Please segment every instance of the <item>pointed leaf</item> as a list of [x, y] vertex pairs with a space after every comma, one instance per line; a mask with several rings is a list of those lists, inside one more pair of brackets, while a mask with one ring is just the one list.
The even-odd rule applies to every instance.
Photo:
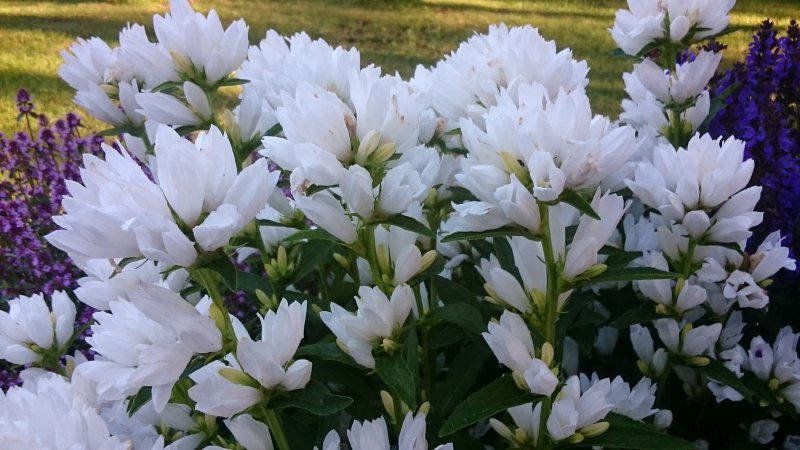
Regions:
[[439, 436], [444, 437], [470, 425], [504, 411], [509, 408], [533, 401], [539, 397], [519, 389], [510, 374], [506, 374], [476, 392], [458, 405], [439, 431]]
[[381, 223], [397, 226], [403, 229], [414, 232], [420, 235], [435, 239], [436, 237], [435, 233], [429, 229], [426, 225], [411, 217], [406, 216], [402, 214], [396, 214], [380, 222]]
[[[604, 433], [599, 436], [586, 439], [576, 446], [583, 448], [594, 447], [600, 447], [624, 449], [675, 450], [691, 450], [695, 448], [695, 444], [659, 431], [644, 423], [635, 421], [627, 417], [611, 412], [604, 420], [610, 423], [610, 428]], [[559, 448], [571, 448], [577, 445], [568, 445], [559, 446]]]
[[628, 327], [634, 324], [639, 324], [648, 323], [653, 320], [663, 317], [657, 313], [652, 302], [646, 302], [637, 307], [629, 309], [622, 314], [611, 324], [620, 329]]
[[399, 352], [392, 355], [383, 354], [376, 357], [376, 370], [381, 379], [399, 396], [401, 400], [409, 406], [412, 410], [416, 410], [417, 405], [416, 396], [416, 387], [414, 381], [415, 378]]
[[340, 240], [323, 229], [319, 228], [314, 229], [301, 230], [295, 233], [284, 239], [284, 241], [289, 242], [294, 242], [302, 240], [325, 240], [340, 243]]
[[466, 303], [465, 302], [447, 304], [434, 310], [427, 320], [434, 321], [443, 321], [455, 324], [467, 331], [477, 334], [486, 331], [486, 325], [479, 311], [472, 306]]
[[449, 366], [448, 374], [443, 381], [435, 386], [432, 395], [432, 403], [438, 407], [440, 414], [449, 414], [457, 404], [469, 391], [476, 381], [490, 355], [484, 343], [472, 342], [464, 347]]
[[311, 272], [317, 269], [323, 261], [329, 257], [333, 251], [334, 245], [332, 242], [328, 241], [317, 240], [317, 242], [310, 242], [302, 246], [300, 257], [291, 279], [290, 284], [295, 284]]
[[677, 279], [682, 275], [677, 273], [664, 271], [647, 267], [639, 267], [625, 268], [609, 267], [604, 272], [582, 284], [589, 284], [611, 282], [643, 280]]
[[471, 240], [510, 236], [524, 236], [537, 241], [537, 238], [526, 229], [515, 227], [502, 227], [493, 230], [466, 232], [458, 232], [452, 233], [442, 238], [442, 242], [447, 242], [463, 240]]
[[289, 392], [277, 399], [269, 402], [269, 408], [273, 409], [290, 408], [297, 408], [305, 410], [314, 415], [321, 416], [325, 416], [336, 413], [344, 409], [354, 401], [349, 397], [332, 394], [325, 385], [320, 382], [312, 379], [303, 389]]
[[600, 220], [600, 216], [596, 213], [589, 202], [588, 202], [576, 192], [571, 190], [565, 190], [561, 195], [558, 200], [574, 207], [584, 214], [596, 220]]

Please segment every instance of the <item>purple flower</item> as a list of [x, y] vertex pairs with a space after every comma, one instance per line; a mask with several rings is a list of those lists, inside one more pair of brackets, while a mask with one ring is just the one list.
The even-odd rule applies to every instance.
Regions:
[[770, 232], [779, 229], [786, 238], [783, 244], [790, 247], [795, 255], [800, 255], [800, 225], [797, 220], [797, 212], [800, 208], [800, 120], [800, 30], [796, 21], [792, 21], [785, 36], [779, 37], [773, 23], [765, 20], [754, 37], [744, 62], [738, 63], [720, 78], [715, 91], [717, 96], [724, 99], [724, 104], [709, 126], [709, 130], [713, 136], [735, 136], [746, 141], [745, 157], [754, 159], [756, 163], [752, 183], [764, 187], [759, 208], [765, 212], [764, 222], [754, 233], [753, 242], [761, 242]]

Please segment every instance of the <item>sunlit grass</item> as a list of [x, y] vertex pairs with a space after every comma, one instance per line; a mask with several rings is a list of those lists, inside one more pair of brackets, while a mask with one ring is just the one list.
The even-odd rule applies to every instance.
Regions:
[[[612, 57], [609, 51], [614, 45], [606, 30], [612, 25], [615, 10], [625, 6], [625, 0], [424, 0], [417, 3], [386, 0], [300, 0], [288, 1], [254, 0], [194, 0], [198, 10], [217, 9], [225, 22], [244, 16], [249, 25], [251, 42], [257, 42], [270, 27], [286, 35], [305, 29], [312, 37], [321, 37], [334, 44], [359, 47], [363, 64], [374, 63], [390, 73], [397, 71], [406, 76], [411, 75], [417, 64], [430, 64], [457, 47], [458, 43], [476, 32], [485, 31], [490, 24], [504, 22], [510, 25], [534, 24], [546, 38], [555, 40], [560, 48], [571, 47], [576, 58], [587, 59], [591, 68], [589, 92], [596, 111], [614, 116], [618, 114], [622, 91], [621, 73], [630, 68], [631, 60]], [[18, 129], [12, 99], [19, 86], [29, 88], [40, 108], [53, 117], [75, 108], [71, 101], [73, 93], [56, 75], [60, 60], [59, 51], [68, 47], [76, 37], [98, 36], [115, 44], [118, 31], [129, 22], [138, 22], [150, 27], [152, 14], [166, 11], [166, 1], [136, 0], [109, 2], [54, 1], [48, 2], [11, 0], [0, 3], [0, 123], [0, 130], [11, 131]], [[800, 16], [800, 4], [795, 0], [771, 1], [739, 0], [732, 16], [732, 24], [742, 29], [723, 38], [729, 46], [725, 64], [740, 57], [746, 49], [753, 31], [764, 18], [771, 16], [783, 30], [791, 17]], [[89, 128], [98, 129], [102, 124], [90, 121]]]

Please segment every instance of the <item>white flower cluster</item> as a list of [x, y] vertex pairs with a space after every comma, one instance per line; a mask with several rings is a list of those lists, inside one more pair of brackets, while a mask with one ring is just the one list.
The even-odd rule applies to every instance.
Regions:
[[[124, 145], [104, 146], [104, 158], [86, 155], [80, 181], [69, 181], [57, 230], [46, 237], [86, 272], [73, 296], [96, 310], [86, 341], [94, 357], [69, 356], [77, 310], [67, 293], [16, 298], [0, 314], [0, 358], [27, 367], [24, 386], [0, 394], [0, 442], [21, 448], [267, 449], [317, 445], [301, 432], [315, 415], [314, 431], [329, 430], [321, 449], [338, 450], [345, 435], [352, 449], [422, 450], [445, 441], [427, 429], [426, 414], [446, 430], [460, 413], [458, 442], [471, 438], [482, 445], [489, 426], [513, 447], [536, 448], [589, 444], [622, 421], [649, 422], [628, 430], [664, 440], [673, 414], [655, 395], [676, 374], [689, 394], [708, 388], [719, 401], [746, 399], [742, 386], [722, 383], [703, 367], [764, 386], [770, 417], [780, 420], [787, 404], [800, 413], [799, 335], [784, 327], [770, 346], [759, 336], [745, 344], [744, 308], [758, 314], [770, 305], [766, 289], [776, 271], [796, 268], [777, 231], [748, 255], [746, 244], [763, 215], [755, 210], [762, 188], [750, 185], [754, 162], [744, 160], [744, 142], [697, 133], [711, 109], [707, 85], [722, 56], [707, 51], [682, 64], [663, 63], [687, 45], [723, 31], [733, 1], [629, 0], [630, 11], [619, 12], [611, 34], [625, 52], [644, 58], [624, 77], [628, 94], [619, 123], [592, 113], [586, 91], [588, 67], [531, 28], [498, 26], [474, 36], [432, 68], [419, 67], [411, 81], [362, 64], [359, 53], [299, 34], [286, 38], [271, 30], [257, 46], [247, 47], [247, 25], [238, 20], [225, 29], [216, 13], [197, 14], [186, 0], [171, 0], [169, 14], [153, 17], [157, 42], [151, 42], [141, 25], [128, 25], [114, 49], [98, 39], [81, 40], [65, 53], [61, 75], [77, 92], [75, 101], [123, 135]], [[480, 334], [496, 359], [494, 373], [510, 371], [501, 382], [518, 397], [494, 411], [531, 400], [485, 422], [462, 423], [473, 385], [448, 385], [461, 372], [448, 364], [471, 359]], [[637, 367], [646, 376], [633, 385], [620, 376], [581, 375], [583, 352], [613, 359], [618, 335], [628, 327]], [[620, 325], [605, 292], [628, 288], [641, 323]], [[753, 440], [771, 442], [779, 422], [766, 419], [747, 424]], [[461, 405], [441, 405], [439, 388], [467, 399]], [[222, 87], [238, 89], [238, 105], [219, 101]], [[357, 420], [372, 416], [380, 396], [387, 419]], [[462, 370], [474, 385], [488, 369]], [[485, 303], [471, 290], [484, 284]], [[252, 310], [235, 310], [241, 296]]]

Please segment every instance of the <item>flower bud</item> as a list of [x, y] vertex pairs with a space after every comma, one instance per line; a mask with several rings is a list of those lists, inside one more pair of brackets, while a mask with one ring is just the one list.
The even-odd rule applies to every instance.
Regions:
[[602, 434], [608, 430], [610, 426], [609, 422], [601, 421], [583, 428], [580, 430], [580, 434], [584, 435], [586, 437], [590, 438], [598, 436]]
[[392, 396], [386, 390], [381, 390], [380, 393], [381, 400], [384, 408], [393, 423], [396, 423], [395, 411], [394, 400]]
[[540, 359], [549, 367], [551, 364], [554, 357], [554, 348], [549, 342], [545, 342], [541, 348], [541, 355]]
[[515, 442], [516, 440], [515, 434], [511, 431], [509, 427], [496, 419], [493, 418], [489, 420], [489, 424], [501, 437], [510, 442]]
[[707, 357], [698, 356], [694, 356], [694, 357], [687, 358], [687, 363], [698, 367], [704, 367], [710, 364], [710, 359]]
[[261, 387], [258, 383], [245, 373], [239, 370], [229, 367], [224, 367], [219, 369], [218, 374], [227, 380], [235, 384], [257, 388]]
[[584, 439], [585, 438], [583, 434], [579, 433], [576, 433], [570, 437], [566, 440], [569, 443], [573, 444], [577, 444], [583, 441]]

